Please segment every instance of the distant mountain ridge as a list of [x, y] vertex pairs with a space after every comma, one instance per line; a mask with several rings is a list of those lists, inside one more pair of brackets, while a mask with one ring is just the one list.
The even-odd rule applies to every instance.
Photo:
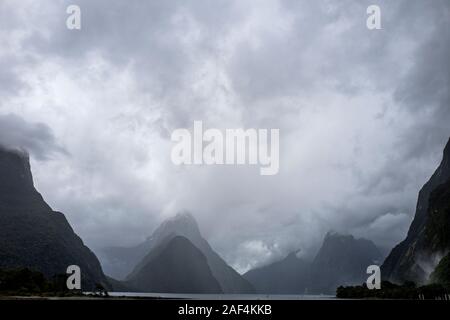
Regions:
[[16, 268], [27, 267], [38, 271], [49, 277], [59, 274], [66, 274], [67, 267], [74, 264], [80, 266], [82, 279], [82, 289], [89, 290], [95, 288], [96, 284], [101, 284], [107, 289], [109, 285], [98, 260], [95, 255], [74, 232], [64, 215], [51, 209], [34, 187], [28, 154], [24, 151], [7, 149], [0, 146], [0, 268]]
[[[131, 248], [135, 255], [137, 251], [136, 248], [147, 250], [146, 256], [142, 257], [130, 273], [125, 279], [125, 283], [127, 283], [141, 274], [142, 269], [148, 265], [148, 256], [167, 239], [177, 236], [181, 236], [189, 240], [206, 258], [209, 267], [215, 279], [219, 282], [222, 292], [227, 293], [253, 293], [254, 289], [250, 283], [246, 280], [223, 260], [211, 247], [207, 241], [203, 238], [194, 217], [190, 213], [184, 212], [164, 221], [153, 233], [146, 241], [139, 245]], [[119, 257], [110, 256], [106, 259], [113, 260]], [[125, 247], [121, 252], [126, 252]]]
[[295, 253], [290, 254], [282, 260], [269, 265], [251, 270], [244, 274], [244, 277], [252, 283], [258, 293], [275, 294], [334, 294], [337, 287], [341, 285], [360, 284], [365, 281], [367, 277], [366, 270], [369, 265], [380, 263], [381, 254], [373, 242], [365, 239], [356, 239], [350, 235], [344, 235], [334, 232], [327, 232], [322, 245], [312, 262], [297, 257]]
[[439, 262], [440, 258], [450, 251], [450, 213], [449, 209], [450, 201], [450, 139], [443, 152], [443, 158], [439, 166], [429, 180], [422, 188], [419, 193], [415, 216], [409, 230], [406, 238], [393, 249], [382, 265], [382, 278], [395, 282], [413, 281], [422, 284], [427, 282], [430, 274]]

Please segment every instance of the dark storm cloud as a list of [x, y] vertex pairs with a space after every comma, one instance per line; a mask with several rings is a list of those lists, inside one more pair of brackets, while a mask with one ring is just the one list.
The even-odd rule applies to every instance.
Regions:
[[402, 106], [417, 117], [418, 121], [405, 138], [409, 140], [407, 156], [418, 156], [425, 151], [430, 152], [445, 143], [449, 134], [450, 112], [450, 64], [449, 60], [450, 54], [450, 6], [447, 2], [440, 11], [436, 9], [433, 15], [429, 15], [429, 19], [434, 19], [427, 39], [421, 45], [417, 53], [415, 62], [396, 91], [394, 95]]
[[[54, 135], [73, 156], [58, 158], [33, 167], [38, 186], [50, 203], [65, 213], [86, 242], [93, 247], [115, 244], [133, 244], [149, 235], [160, 221], [180, 210], [187, 209], [198, 219], [204, 234], [226, 259], [241, 270], [281, 257], [289, 251], [300, 249], [306, 255], [313, 255], [328, 229], [368, 237], [384, 248], [392, 246], [404, 237], [413, 214], [418, 191], [439, 163], [443, 146], [450, 134], [449, 71], [449, 2], [445, 0], [381, 1], [276, 0], [258, 1], [118, 1], [6, 1], [0, 3], [0, 67], [0, 102], [2, 139], [22, 143], [42, 159], [57, 151]], [[204, 167], [178, 168], [170, 163], [170, 133], [177, 127], [191, 127], [194, 120], [204, 120], [205, 126], [223, 128], [234, 127], [279, 128], [281, 133], [281, 163], [279, 175], [269, 178], [259, 177], [252, 168]], [[70, 4], [81, 5], [82, 30], [72, 32], [65, 27], [66, 7]], [[366, 27], [366, 7], [372, 4], [380, 4], [383, 30], [369, 31]]]
[[26, 121], [19, 116], [12, 114], [8, 114], [4, 115], [0, 115], [0, 145], [8, 148], [28, 150], [37, 160], [45, 160], [55, 153], [65, 153], [64, 149], [57, 144], [54, 136], [50, 128], [46, 125], [42, 123], [35, 123]]
[[206, 59], [212, 54], [216, 54], [221, 35], [233, 26], [233, 2], [225, 1], [215, 1], [213, 6], [209, 1], [145, 1], [139, 0], [131, 2], [100, 0], [96, 1], [83, 0], [75, 2], [82, 8], [82, 31], [72, 32], [64, 27], [66, 15], [59, 15], [55, 12], [64, 12], [70, 1], [61, 1], [52, 6], [51, 14], [41, 12], [42, 19], [47, 19], [51, 25], [51, 34], [43, 33], [38, 34], [25, 45], [30, 50], [36, 50], [50, 57], [63, 58], [69, 63], [75, 65], [83, 61], [90, 53], [95, 52], [116, 66], [131, 67], [139, 80], [138, 86], [143, 90], [147, 90], [154, 96], [167, 101], [167, 115], [176, 126], [189, 124], [187, 117], [194, 118], [203, 111], [190, 104], [188, 109], [177, 100], [187, 101], [195, 99], [189, 89], [192, 80], [191, 76], [195, 71], [199, 61]]

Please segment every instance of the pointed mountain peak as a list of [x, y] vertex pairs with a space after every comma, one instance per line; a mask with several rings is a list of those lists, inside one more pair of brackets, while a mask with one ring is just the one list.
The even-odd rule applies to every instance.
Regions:
[[191, 240], [195, 242], [195, 239], [201, 238], [201, 234], [197, 223], [194, 217], [188, 212], [181, 212], [176, 215], [166, 220], [156, 229], [151, 238], [152, 239], [162, 239], [166, 237], [171, 234], [184, 236]]
[[174, 216], [167, 219], [163, 222], [161, 226], [170, 226], [174, 225], [174, 226], [194, 229], [198, 229], [198, 225], [195, 219], [192, 214], [186, 211], [184, 211], [178, 213]]
[[197, 227], [197, 223], [194, 217], [190, 212], [186, 211], [183, 211], [176, 214], [176, 215], [166, 220], [166, 221], [171, 222], [182, 223], [196, 225]]

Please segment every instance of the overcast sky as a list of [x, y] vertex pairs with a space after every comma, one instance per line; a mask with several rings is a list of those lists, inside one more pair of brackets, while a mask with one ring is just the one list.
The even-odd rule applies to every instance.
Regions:
[[[0, 144], [25, 147], [31, 153], [32, 167], [36, 186], [53, 209], [63, 212], [85, 243], [95, 250], [107, 245], [131, 245], [143, 240], [163, 220], [181, 210], [189, 210], [197, 219], [205, 237], [226, 260], [240, 271], [278, 258], [295, 249], [302, 249], [305, 256], [313, 254], [329, 229], [371, 239], [380, 247], [389, 248], [404, 238], [413, 216], [418, 191], [439, 164], [444, 146], [450, 135], [450, 0], [333, 1], [329, 0], [200, 1], [39, 0], [0, 0]], [[191, 128], [194, 120], [201, 120], [206, 128], [280, 128], [280, 172], [274, 176], [260, 176], [257, 166], [174, 166], [170, 159], [172, 130], [182, 127]], [[82, 16], [82, 30], [67, 30], [66, 24], [68, 4], [79, 4]], [[372, 3], [381, 7], [382, 30], [368, 30], [366, 9]]]

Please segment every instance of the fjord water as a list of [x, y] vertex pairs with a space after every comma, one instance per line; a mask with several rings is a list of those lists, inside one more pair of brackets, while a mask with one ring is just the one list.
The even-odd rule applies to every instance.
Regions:
[[150, 293], [128, 292], [110, 292], [109, 295], [113, 297], [128, 297], [156, 299], [184, 299], [207, 300], [327, 300], [336, 299], [336, 297], [332, 295], [282, 295], [260, 294], [185, 294], [163, 293]]

